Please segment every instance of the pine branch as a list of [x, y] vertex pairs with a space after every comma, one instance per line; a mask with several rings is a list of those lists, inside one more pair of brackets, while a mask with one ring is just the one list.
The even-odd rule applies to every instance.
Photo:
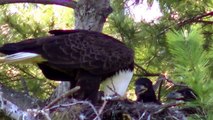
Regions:
[[213, 21], [208, 21], [200, 20], [196, 20], [198, 21], [194, 21], [198, 23], [209, 24], [213, 24]]
[[76, 2], [72, 0], [0, 0], [0, 5], [6, 4], [17, 3], [31, 3], [46, 4], [44, 5], [48, 4], [52, 4], [59, 5], [75, 9], [76, 7], [77, 2]]
[[138, 68], [142, 70], [143, 74], [133, 74], [136, 76], [158, 76], [162, 74], [160, 73], [151, 73], [146, 70], [141, 66], [136, 63], [134, 65]]
[[160, 36], [164, 34], [175, 26], [183, 27], [184, 25], [188, 24], [197, 23], [195, 22], [200, 23], [209, 24], [213, 24], [213, 21], [204, 21], [199, 19], [210, 16], [213, 16], [213, 11], [199, 15], [196, 16], [188, 19], [177, 22], [177, 24], [172, 24], [164, 27], [166, 28], [164, 29], [158, 34], [155, 36]]
[[[199, 15], [193, 17], [179, 22], [178, 25], [180, 27], [181, 27], [187, 24], [191, 24], [197, 22], [201, 22], [202, 20], [201, 19], [208, 16], [213, 16], [213, 11]], [[204, 21], [201, 23], [205, 23], [212, 24], [213, 22], [211, 21], [210, 21], [206, 22], [208, 21], [204, 22]]]

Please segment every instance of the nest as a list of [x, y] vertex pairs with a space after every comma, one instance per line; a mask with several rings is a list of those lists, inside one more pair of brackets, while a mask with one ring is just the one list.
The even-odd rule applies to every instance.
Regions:
[[203, 111], [201, 107], [190, 107], [184, 106], [184, 102], [182, 101], [176, 101], [173, 103], [166, 103], [162, 104], [152, 103], [146, 103], [128, 100], [129, 99], [122, 99], [118, 97], [112, 98], [102, 101], [99, 100], [97, 104], [94, 105], [88, 101], [81, 101], [74, 99], [68, 100], [61, 103], [57, 105], [55, 104], [59, 101], [64, 98], [71, 93], [75, 92], [75, 91], [80, 88], [74, 88], [69, 92], [62, 96], [54, 100], [42, 110], [49, 111], [44, 114], [44, 112], [41, 113], [43, 114], [38, 115], [37, 119], [41, 119], [42, 120], [46, 119], [51, 120], [186, 120], [188, 115], [197, 114], [204, 116]]
[[[161, 105], [153, 103], [146, 103], [138, 102], [134, 101], [124, 100], [106, 101], [100, 104], [94, 105], [87, 101], [82, 101], [74, 100], [74, 99], [64, 104], [56, 105], [54, 106], [49, 109], [50, 116], [51, 120], [62, 120], [60, 119], [67, 120], [185, 120], [187, 119], [185, 114], [176, 107], [171, 107], [174, 106], [181, 103], [172, 103]], [[44, 119], [45, 117], [43, 116], [39, 119]]]

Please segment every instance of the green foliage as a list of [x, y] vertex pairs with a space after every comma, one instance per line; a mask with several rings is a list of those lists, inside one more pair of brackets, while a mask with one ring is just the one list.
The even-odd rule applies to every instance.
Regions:
[[210, 69], [209, 69], [211, 64], [210, 59], [213, 56], [208, 54], [203, 48], [204, 38], [200, 30], [193, 28], [189, 30], [184, 30], [180, 32], [175, 30], [167, 32], [167, 40], [169, 49], [172, 56], [172, 65], [170, 73], [175, 80], [183, 82], [190, 86], [193, 90], [195, 90], [199, 97], [200, 97], [199, 102], [198, 100], [200, 106], [201, 105], [207, 108], [207, 111], [212, 111], [212, 108], [208, 108], [210, 107], [208, 106], [213, 104], [212, 101], [209, 100], [213, 98], [212, 90], [213, 92], [213, 82], [210, 77]]
[[[110, 15], [109, 20], [109, 27], [106, 29], [109, 29], [107, 33], [112, 35], [120, 39], [135, 50], [135, 60], [138, 64], [143, 66], [147, 70], [151, 72], [157, 73], [161, 73], [165, 71], [170, 71], [171, 60], [171, 56], [168, 51], [168, 47], [165, 39], [165, 33], [170, 29], [180, 29], [181, 27], [190, 28], [190, 26], [196, 25], [191, 23], [197, 20], [193, 18], [195, 17], [204, 14], [211, 9], [212, 1], [204, 2], [196, 1], [175, 1], [177, 2], [171, 1], [159, 1], [160, 3], [161, 11], [163, 12], [163, 16], [157, 21], [151, 22], [150, 23], [142, 20], [141, 22], [134, 22], [129, 11], [129, 6], [127, 6], [127, 1], [118, 0], [120, 1], [112, 0], [112, 4], [114, 12]], [[204, 35], [203, 46], [205, 46], [205, 50], [209, 50], [212, 43], [212, 28], [209, 24], [196, 23], [202, 27], [201, 33]], [[206, 16], [205, 20], [210, 20], [212, 19]], [[197, 6], [199, 3], [199, 7]], [[186, 20], [189, 19], [189, 21]], [[152, 0], [151, 3], [152, 5]]]
[[[213, 113], [213, 111], [209, 106], [213, 105], [212, 101], [213, 96], [211, 91], [213, 90], [212, 84], [213, 72], [211, 72], [213, 69], [212, 60], [212, 43], [213, 37], [212, 33], [213, 29], [212, 25], [204, 22], [195, 22], [198, 20], [209, 21], [213, 21], [212, 17], [208, 16], [202, 17], [198, 19], [196, 17], [204, 15], [208, 12], [211, 12], [213, 4], [213, 0], [196, 1], [192, 0], [182, 1], [169, 1], [167, 0], [159, 1], [161, 10], [163, 14], [161, 18], [156, 21], [148, 22], [141, 20], [141, 22], [135, 22], [131, 15], [132, 13], [128, 12], [129, 8], [126, 1], [118, 0], [120, 1], [112, 0], [114, 12], [109, 17], [108, 33], [120, 39], [124, 42], [129, 46], [133, 48], [135, 52], [135, 62], [141, 66], [146, 70], [151, 73], [162, 73], [166, 71], [169, 72], [169, 77], [175, 80], [184, 82], [195, 90], [199, 94], [200, 98], [197, 104], [203, 106], [207, 109], [208, 115]], [[144, 74], [143, 70], [136, 69], [135, 72], [138, 75], [142, 75]], [[149, 5], [153, 4], [153, 1], [149, 1]], [[155, 75], [154, 77], [151, 77], [152, 80], [156, 79]], [[130, 88], [133, 88], [133, 82]], [[211, 119], [211, 116], [208, 116], [208, 119]], [[179, 30], [184, 29], [183, 32]], [[135, 79], [138, 76], [134, 76]], [[166, 93], [162, 93], [163, 95]]]
[[[172, 56], [173, 64], [173, 76], [176, 76], [180, 80], [186, 82], [188, 81], [188, 84], [192, 84], [192, 87], [194, 84], [195, 88], [198, 84], [196, 83], [199, 81], [203, 81], [203, 78], [204, 80], [208, 70], [208, 61], [206, 52], [204, 51], [202, 47], [203, 43], [203, 38], [199, 31], [197, 30], [190, 31], [188, 34], [186, 29], [184, 32], [176, 32], [178, 31], [171, 32], [171, 31], [167, 33], [167, 40], [169, 49]], [[198, 73], [202, 73], [203, 74], [198, 74]], [[203, 76], [198, 76], [201, 75]]]

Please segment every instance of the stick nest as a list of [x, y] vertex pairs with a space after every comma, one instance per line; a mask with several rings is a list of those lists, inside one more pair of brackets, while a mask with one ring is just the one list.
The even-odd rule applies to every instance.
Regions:
[[[94, 105], [87, 101], [82, 101], [74, 100], [75, 99], [63, 104], [53, 106], [53, 107], [49, 108], [49, 113], [51, 120], [104, 120], [184, 120], [186, 119], [186, 115], [176, 107], [171, 107], [176, 105], [180, 103], [173, 103], [161, 105], [153, 103], [145, 103], [133, 101], [125, 100], [105, 101], [104, 103], [100, 103], [96, 105]], [[41, 119], [45, 119], [43, 115]]]

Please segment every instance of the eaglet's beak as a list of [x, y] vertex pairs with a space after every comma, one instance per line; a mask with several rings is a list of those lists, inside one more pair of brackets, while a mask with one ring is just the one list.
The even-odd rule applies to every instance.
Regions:
[[137, 85], [135, 89], [136, 94], [139, 95], [144, 93], [149, 89], [143, 85]]

